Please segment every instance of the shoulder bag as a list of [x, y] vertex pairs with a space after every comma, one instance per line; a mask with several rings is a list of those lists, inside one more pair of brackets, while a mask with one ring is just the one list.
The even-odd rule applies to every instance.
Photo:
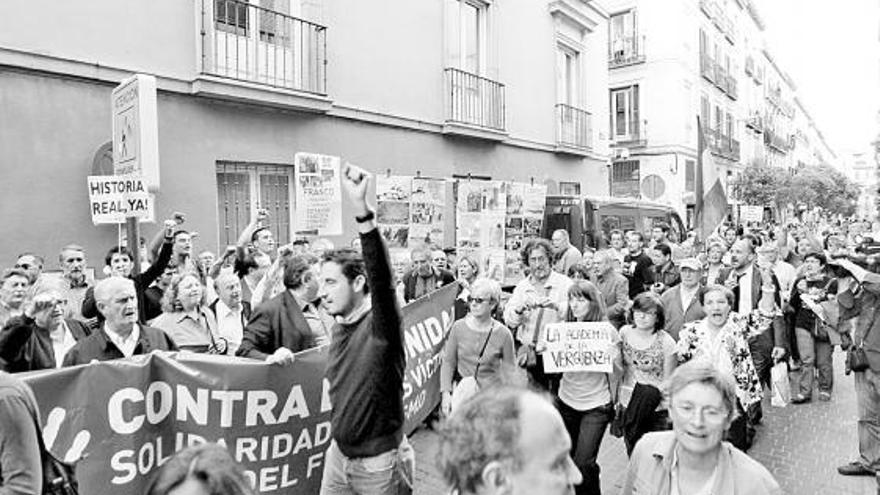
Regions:
[[477, 364], [473, 376], [463, 377], [453, 388], [451, 398], [451, 408], [453, 413], [457, 410], [460, 405], [476, 394], [479, 390], [480, 386], [477, 377], [482, 358], [488, 343], [492, 335], [494, 328], [494, 321], [480, 350], [477, 360]]

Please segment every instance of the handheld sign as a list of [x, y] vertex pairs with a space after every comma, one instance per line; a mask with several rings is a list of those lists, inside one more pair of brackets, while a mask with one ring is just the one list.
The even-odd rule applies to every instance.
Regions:
[[341, 163], [338, 157], [306, 153], [295, 154], [296, 207], [294, 221], [294, 230], [298, 233], [313, 233], [321, 236], [342, 235]]
[[133, 217], [145, 221], [151, 221], [154, 216], [153, 197], [147, 191], [145, 182], [143, 177], [133, 176], [88, 176], [88, 182], [90, 211], [94, 225], [105, 224], [117, 224], [126, 222], [126, 217]]
[[159, 189], [159, 160], [156, 81], [154, 76], [137, 74], [123, 82], [113, 90], [111, 96], [114, 175], [139, 175], [145, 179], [145, 184], [152, 193]]
[[548, 373], [580, 371], [611, 373], [614, 354], [614, 328], [609, 322], [568, 322], [550, 324], [546, 326], [545, 336], [546, 350], [544, 354], [544, 371]]

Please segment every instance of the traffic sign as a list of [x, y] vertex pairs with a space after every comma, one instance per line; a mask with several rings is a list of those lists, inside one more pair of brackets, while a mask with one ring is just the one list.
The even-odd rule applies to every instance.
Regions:
[[159, 166], [156, 80], [154, 76], [137, 74], [123, 82], [113, 90], [111, 97], [113, 142], [112, 146], [114, 170], [114, 175], [132, 175], [143, 176], [147, 188], [152, 192], [157, 192], [159, 187]]

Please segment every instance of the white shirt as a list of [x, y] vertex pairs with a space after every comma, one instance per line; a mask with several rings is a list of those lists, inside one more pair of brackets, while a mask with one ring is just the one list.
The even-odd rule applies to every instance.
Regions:
[[229, 308], [222, 300], [217, 300], [216, 309], [216, 315], [218, 327], [218, 334], [227, 341], [229, 351], [226, 353], [233, 356], [241, 343], [243, 336], [242, 308], [235, 310]]
[[49, 332], [57, 368], [61, 367], [66, 354], [76, 343], [76, 341], [69, 329], [65, 321], [62, 321], [57, 329]]
[[696, 285], [693, 289], [689, 289], [685, 288], [683, 284], [679, 284], [680, 296], [682, 307], [683, 312], [686, 312], [689, 306], [696, 295], [699, 289], [699, 285]]
[[133, 357], [140, 335], [139, 326], [136, 322], [133, 326], [132, 330], [128, 336], [124, 338], [114, 332], [109, 330], [105, 325], [103, 330], [108, 337], [117, 347], [121, 351], [125, 357]]
[[752, 287], [753, 269], [752, 265], [749, 265], [742, 276], [739, 279], [739, 305], [737, 311], [738, 313], [748, 315], [753, 310], [752, 293]]
[[[515, 330], [516, 339], [523, 343], [532, 343], [540, 339], [543, 334], [542, 330], [546, 324], [562, 321], [566, 315], [568, 304], [568, 290], [572, 283], [568, 277], [552, 271], [540, 288], [532, 284], [532, 278], [528, 277], [518, 282], [504, 312], [504, 319], [508, 327]], [[546, 297], [555, 303], [557, 309], [545, 308], [536, 308], [517, 314], [514, 310], [525, 303], [538, 301]]]
[[789, 263], [779, 260], [773, 265], [773, 271], [779, 281], [780, 287], [780, 295], [783, 303], [788, 302], [797, 273], [796, 269]]

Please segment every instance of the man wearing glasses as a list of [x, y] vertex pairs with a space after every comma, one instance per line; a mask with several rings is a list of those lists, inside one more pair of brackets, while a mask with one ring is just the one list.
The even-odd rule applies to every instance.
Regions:
[[0, 332], [0, 358], [4, 371], [12, 373], [45, 369], [52, 369], [61, 367], [65, 354], [80, 340], [88, 336], [90, 332], [86, 325], [74, 319], [65, 318], [67, 301], [56, 291], [49, 291], [38, 294], [29, 302], [25, 304], [24, 314], [10, 319]]
[[505, 308], [504, 319], [507, 326], [516, 333], [518, 364], [526, 369], [535, 383], [554, 393], [558, 380], [544, 374], [542, 357], [535, 352], [536, 345], [543, 336], [544, 327], [548, 324], [563, 321], [567, 310], [568, 290], [572, 283], [569, 278], [552, 270], [551, 266], [553, 249], [550, 243], [546, 239], [534, 238], [527, 241], [521, 252], [521, 261], [528, 270], [529, 275], [515, 286], [512, 296]]

